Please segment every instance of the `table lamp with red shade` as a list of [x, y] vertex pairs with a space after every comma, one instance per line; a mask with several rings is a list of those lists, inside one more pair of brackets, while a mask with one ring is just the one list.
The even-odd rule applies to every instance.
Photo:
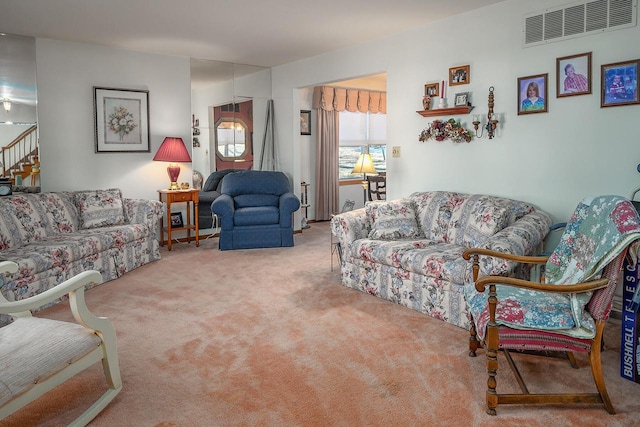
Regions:
[[179, 190], [180, 188], [177, 183], [180, 172], [180, 166], [176, 163], [181, 162], [192, 162], [191, 158], [182, 139], [178, 137], [166, 137], [152, 160], [159, 161], [170, 162], [167, 171], [169, 175], [171, 184], [170, 185], [169, 190]]

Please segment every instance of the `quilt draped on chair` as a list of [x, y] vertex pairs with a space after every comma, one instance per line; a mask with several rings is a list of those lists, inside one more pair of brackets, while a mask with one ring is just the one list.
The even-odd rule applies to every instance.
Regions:
[[[559, 244], [547, 261], [545, 268], [545, 282], [559, 285], [575, 283], [598, 279], [603, 268], [629, 246], [628, 256], [632, 263], [638, 262], [637, 245], [629, 245], [635, 240], [640, 239], [640, 230], [637, 219], [637, 212], [628, 200], [619, 196], [599, 196], [586, 198], [579, 204], [568, 222]], [[595, 337], [595, 325], [592, 316], [584, 309], [591, 297], [591, 293], [573, 294], [568, 296], [518, 288], [510, 286], [497, 285], [498, 304], [496, 318], [497, 324], [519, 329], [543, 329], [579, 338], [589, 339]], [[472, 315], [477, 322], [477, 332], [483, 339], [489, 319], [487, 293], [477, 293], [473, 282], [465, 286], [465, 291]]]

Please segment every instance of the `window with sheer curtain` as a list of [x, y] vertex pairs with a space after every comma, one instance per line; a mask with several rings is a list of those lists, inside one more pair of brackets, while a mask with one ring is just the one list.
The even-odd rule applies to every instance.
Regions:
[[360, 154], [365, 152], [371, 155], [377, 172], [386, 172], [386, 140], [387, 136], [386, 114], [378, 113], [374, 114], [368, 111], [364, 113], [343, 111], [339, 114], [339, 152], [338, 167], [340, 180], [357, 179], [362, 179], [362, 174], [352, 175], [352, 171]]

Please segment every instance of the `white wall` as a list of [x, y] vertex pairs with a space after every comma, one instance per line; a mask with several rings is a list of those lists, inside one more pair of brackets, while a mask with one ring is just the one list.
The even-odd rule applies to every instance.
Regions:
[[[640, 45], [629, 41], [640, 39], [640, 28], [636, 27], [522, 49], [522, 16], [527, 13], [566, 3], [552, 0], [532, 2], [524, 0], [512, 0], [379, 40], [274, 68], [272, 74], [280, 145], [291, 153], [286, 159], [286, 169], [294, 171], [296, 180], [310, 176], [299, 167], [309, 165], [297, 127], [299, 109], [306, 109], [298, 88], [387, 71], [388, 146], [401, 146], [401, 158], [388, 158], [388, 198], [404, 197], [414, 191], [445, 190], [500, 195], [528, 201], [547, 211], [558, 221], [565, 221], [582, 198], [594, 194], [620, 194], [628, 197], [640, 183], [636, 167], [640, 161], [637, 133], [640, 105], [600, 108], [600, 65], [640, 58]], [[475, 109], [471, 114], [457, 117], [470, 129], [473, 114], [486, 114], [488, 87], [495, 86], [495, 108], [501, 117], [499, 136], [494, 139], [475, 139], [469, 144], [454, 144], [450, 141], [418, 143], [418, 133], [434, 119], [418, 116], [425, 83], [446, 79], [449, 67], [470, 64], [470, 84], [448, 88], [449, 104], [455, 92], [470, 91]], [[561, 98], [555, 97], [556, 57], [593, 51], [593, 94]], [[517, 77], [549, 73], [548, 113], [517, 116]]]
[[[157, 199], [157, 190], [169, 187], [165, 162], [153, 162], [152, 158], [166, 136], [182, 137], [189, 151], [191, 150], [190, 58], [146, 54], [92, 45], [43, 39], [36, 39], [38, 98], [38, 119], [42, 162], [41, 177], [43, 191], [120, 188], [126, 197]], [[149, 109], [151, 148], [150, 153], [95, 153], [93, 91], [94, 86], [129, 89], [149, 90]], [[180, 182], [192, 182], [191, 164], [181, 164]]]
[[[640, 58], [640, 44], [629, 42], [640, 38], [639, 26], [525, 49], [520, 46], [523, 14], [564, 3], [550, 0], [534, 2], [513, 0], [372, 42], [273, 68], [272, 73], [272, 96], [275, 102], [275, 128], [280, 168], [292, 178], [294, 192], [301, 181], [311, 182], [310, 192], [314, 192], [314, 175], [310, 168], [315, 161], [314, 140], [318, 130], [312, 113], [312, 137], [299, 135], [299, 109], [309, 109], [307, 93], [300, 93], [301, 88], [383, 72], [387, 72], [388, 145], [401, 147], [402, 157], [388, 159], [388, 197], [398, 198], [420, 190], [448, 190], [494, 194], [526, 200], [551, 213], [555, 220], [565, 221], [579, 200], [590, 194], [618, 194], [629, 196], [640, 182], [636, 167], [640, 160], [637, 150], [637, 123], [640, 105], [600, 108], [600, 65]], [[43, 191], [120, 187], [128, 197], [157, 198], [156, 190], [168, 185], [164, 163], [150, 161], [165, 136], [173, 135], [191, 142], [190, 59], [142, 53], [37, 38], [38, 102]], [[468, 128], [473, 114], [486, 114], [487, 88], [495, 86], [496, 110], [501, 116], [499, 136], [492, 140], [482, 139], [466, 144], [417, 142], [418, 133], [433, 119], [419, 116], [424, 83], [445, 80], [449, 66], [471, 65], [470, 84], [448, 89], [451, 96], [457, 91], [470, 91], [475, 108], [472, 114], [458, 117]], [[150, 90], [151, 153], [95, 154], [94, 149], [93, 86]], [[593, 51], [593, 95], [555, 98], [556, 57]], [[549, 72], [549, 113], [517, 116], [517, 77]], [[192, 165], [184, 164], [180, 180], [190, 181]]]

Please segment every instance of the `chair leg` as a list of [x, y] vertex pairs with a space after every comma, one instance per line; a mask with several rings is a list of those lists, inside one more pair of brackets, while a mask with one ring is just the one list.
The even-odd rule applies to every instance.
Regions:
[[486, 335], [486, 346], [487, 368], [488, 375], [486, 396], [487, 412], [490, 415], [496, 415], [496, 408], [498, 404], [498, 396], [496, 390], [497, 383], [496, 378], [498, 366], [497, 354], [499, 346], [498, 326], [495, 320], [495, 315], [497, 303], [497, 296], [495, 284], [490, 285], [488, 304], [489, 302], [490, 320], [487, 326]]
[[599, 319], [596, 323], [596, 337], [595, 337], [589, 353], [590, 364], [592, 373], [596, 386], [606, 410], [611, 414], [615, 414], [615, 410], [610, 399], [605, 383], [601, 363], [601, 345], [603, 332], [605, 321]]
[[480, 343], [477, 337], [477, 333], [474, 322], [473, 317], [469, 315], [470, 324], [470, 328], [469, 333], [470, 331], [469, 344], [469, 357], [476, 357], [476, 350], [480, 347]]
[[566, 355], [572, 368], [576, 369], [580, 368], [579, 367], [576, 360], [574, 355], [573, 352], [566, 352]]

